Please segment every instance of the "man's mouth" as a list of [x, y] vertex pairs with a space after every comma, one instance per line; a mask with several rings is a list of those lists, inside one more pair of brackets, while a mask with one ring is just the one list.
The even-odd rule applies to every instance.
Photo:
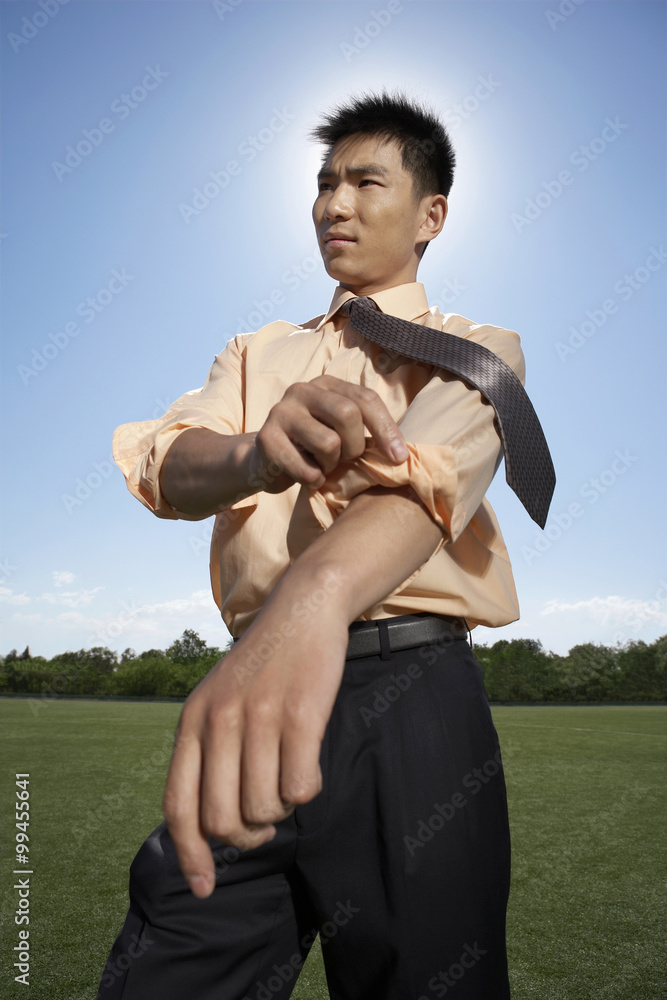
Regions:
[[346, 247], [357, 241], [349, 237], [333, 234], [335, 235], [327, 235], [324, 239], [325, 246], [333, 248], [338, 247]]

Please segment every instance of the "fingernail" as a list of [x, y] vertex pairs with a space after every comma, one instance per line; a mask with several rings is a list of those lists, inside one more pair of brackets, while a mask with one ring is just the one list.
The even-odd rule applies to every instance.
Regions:
[[390, 444], [389, 449], [390, 453], [396, 462], [404, 462], [408, 457], [409, 453], [406, 445], [404, 441], [400, 439], [396, 439]]

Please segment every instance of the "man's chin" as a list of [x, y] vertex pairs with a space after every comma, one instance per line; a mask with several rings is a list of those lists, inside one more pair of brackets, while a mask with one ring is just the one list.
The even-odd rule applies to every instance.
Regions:
[[338, 261], [331, 261], [324, 264], [327, 274], [340, 284], [353, 290], [354, 287], [364, 287], [369, 284], [370, 279], [357, 270], [338, 265]]

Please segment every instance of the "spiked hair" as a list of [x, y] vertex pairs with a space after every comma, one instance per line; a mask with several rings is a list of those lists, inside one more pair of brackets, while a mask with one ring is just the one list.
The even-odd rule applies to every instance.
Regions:
[[321, 123], [311, 130], [309, 137], [326, 145], [325, 160], [333, 147], [340, 139], [354, 134], [375, 135], [388, 141], [394, 140], [401, 148], [403, 168], [413, 175], [415, 198], [430, 194], [441, 193], [448, 198], [453, 181], [455, 162], [455, 153], [450, 139], [443, 125], [431, 111], [399, 93], [392, 95], [384, 92], [380, 94], [371, 93], [351, 99], [349, 104], [341, 105], [322, 117]]

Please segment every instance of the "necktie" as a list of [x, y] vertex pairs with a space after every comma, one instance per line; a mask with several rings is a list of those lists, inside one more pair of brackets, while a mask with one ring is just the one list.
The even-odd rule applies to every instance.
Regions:
[[344, 304], [341, 311], [349, 316], [353, 327], [366, 338], [387, 350], [409, 358], [433, 364], [455, 374], [479, 391], [494, 408], [497, 426], [503, 447], [507, 482], [517, 495], [532, 518], [544, 529], [556, 480], [554, 469], [547, 443], [536, 413], [516, 373], [500, 358], [482, 345], [451, 334], [437, 331], [381, 312], [375, 302], [367, 297], [357, 297]]

